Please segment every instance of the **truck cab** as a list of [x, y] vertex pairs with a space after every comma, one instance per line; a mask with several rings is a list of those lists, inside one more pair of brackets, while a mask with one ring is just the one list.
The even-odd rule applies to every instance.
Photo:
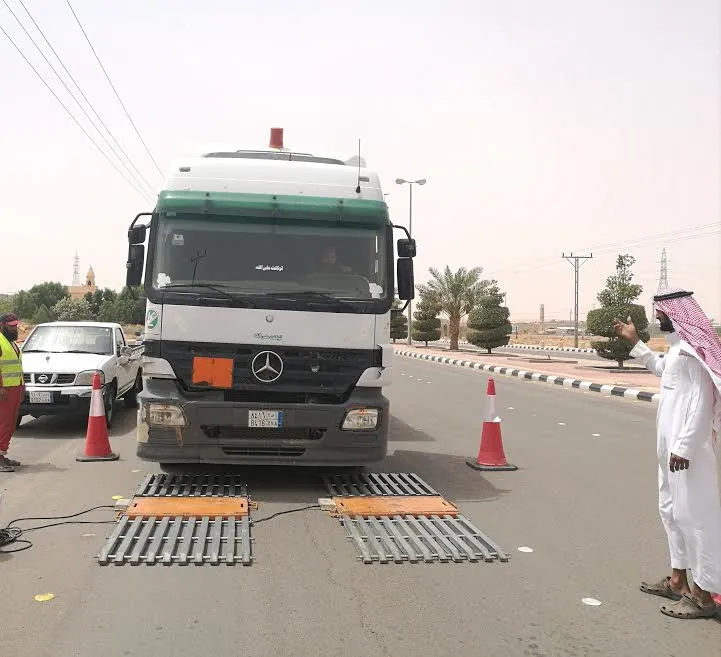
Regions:
[[[184, 159], [175, 164], [152, 212], [138, 215], [130, 226], [127, 285], [144, 285], [147, 304], [144, 332], [143, 389], [139, 396], [137, 454], [141, 459], [168, 464], [193, 463], [237, 463], [323, 465], [360, 465], [381, 460], [386, 456], [390, 408], [382, 389], [391, 383], [393, 353], [390, 338], [390, 313], [395, 294], [404, 302], [413, 299], [413, 259], [416, 245], [404, 228], [392, 225], [377, 173], [366, 168], [361, 160], [350, 162], [289, 151], [277, 143], [278, 130], [268, 150], [220, 151]], [[394, 232], [399, 227], [407, 236], [397, 240], [397, 258], [394, 252]]]

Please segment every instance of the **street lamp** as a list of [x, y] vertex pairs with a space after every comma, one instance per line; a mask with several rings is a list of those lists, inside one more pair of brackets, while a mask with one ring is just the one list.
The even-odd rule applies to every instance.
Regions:
[[[427, 181], [425, 178], [409, 181], [402, 178], [396, 178], [395, 183], [399, 185], [408, 184], [409, 186], [409, 234], [412, 238], [412, 193], [413, 185], [425, 185]], [[408, 308], [408, 329], [407, 344], [412, 346], [412, 301], [409, 301]]]

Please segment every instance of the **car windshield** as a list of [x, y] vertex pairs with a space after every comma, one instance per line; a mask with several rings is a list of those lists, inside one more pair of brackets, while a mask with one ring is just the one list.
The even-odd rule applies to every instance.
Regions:
[[157, 289], [197, 284], [214, 285], [231, 294], [321, 293], [342, 299], [380, 299], [387, 297], [385, 226], [340, 226], [336, 223], [321, 224], [317, 222], [309, 225], [290, 221], [259, 221], [222, 217], [207, 218], [187, 215], [175, 217], [161, 216], [157, 235], [151, 284]]
[[28, 339], [23, 346], [23, 352], [79, 353], [107, 355], [113, 355], [112, 329], [107, 327], [73, 326], [39, 326]]

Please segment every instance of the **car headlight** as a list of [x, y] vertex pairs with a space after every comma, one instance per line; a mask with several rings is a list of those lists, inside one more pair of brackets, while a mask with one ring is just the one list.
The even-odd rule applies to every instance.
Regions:
[[149, 403], [145, 408], [145, 420], [148, 425], [159, 427], [169, 427], [174, 428], [187, 426], [187, 419], [183, 410], [180, 406], [174, 404], [154, 403]]
[[360, 431], [367, 430], [372, 430], [377, 427], [379, 415], [379, 409], [371, 408], [350, 409], [346, 414], [341, 427], [342, 430]]
[[93, 382], [94, 375], [97, 373], [100, 377], [101, 385], [105, 385], [105, 376], [103, 370], [88, 370], [79, 373], [76, 377], [74, 385], [79, 386], [92, 386]]

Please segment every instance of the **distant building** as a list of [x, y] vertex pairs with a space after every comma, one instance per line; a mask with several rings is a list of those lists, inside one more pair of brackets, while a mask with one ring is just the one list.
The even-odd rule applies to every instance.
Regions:
[[91, 265], [85, 277], [85, 284], [81, 285], [73, 285], [68, 288], [71, 297], [75, 299], [83, 299], [87, 293], [93, 293], [97, 290], [94, 271]]

